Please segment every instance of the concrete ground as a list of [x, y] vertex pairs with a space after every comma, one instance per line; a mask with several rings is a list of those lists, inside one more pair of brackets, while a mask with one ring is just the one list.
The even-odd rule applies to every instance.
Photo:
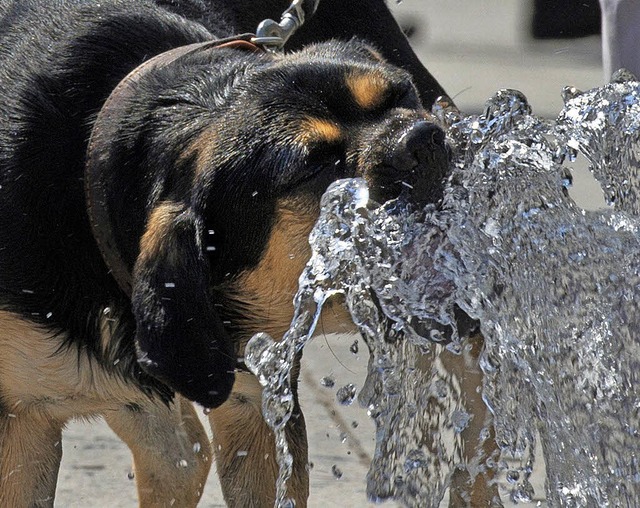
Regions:
[[[602, 78], [599, 38], [541, 42], [531, 40], [528, 34], [529, 2], [524, 0], [397, 0], [391, 3], [400, 20], [417, 22], [418, 31], [414, 40], [419, 56], [465, 113], [477, 113], [490, 95], [500, 88], [515, 88], [523, 91], [529, 99], [535, 113], [547, 117], [554, 117], [563, 105], [559, 94], [563, 86], [572, 85], [584, 89], [600, 85]], [[310, 434], [311, 486], [310, 507], [367, 507], [364, 480], [374, 445], [373, 427], [365, 413], [357, 407], [340, 408], [335, 401], [335, 389], [326, 389], [319, 380], [330, 373], [335, 377], [336, 388], [351, 382], [362, 387], [367, 358], [350, 353], [349, 346], [355, 338], [341, 337], [317, 337], [306, 351], [301, 385], [302, 401]], [[56, 503], [59, 508], [103, 507], [114, 508], [136, 506], [135, 485], [129, 478], [130, 462], [128, 451], [101, 420], [91, 424], [73, 422], [64, 434], [64, 453]], [[598, 206], [602, 198], [586, 176], [576, 183], [576, 192], [583, 205]], [[205, 491], [201, 507], [224, 507], [216, 477], [212, 474]], [[539, 476], [534, 479], [536, 502], [542, 500], [544, 479]], [[335, 464], [343, 475], [338, 479], [331, 470]]]

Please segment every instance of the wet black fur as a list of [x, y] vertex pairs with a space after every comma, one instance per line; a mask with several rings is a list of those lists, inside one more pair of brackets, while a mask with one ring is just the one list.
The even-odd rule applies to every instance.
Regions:
[[89, 227], [83, 184], [84, 158], [93, 119], [115, 85], [131, 70], [150, 56], [177, 46], [207, 39], [208, 33], [202, 26], [166, 12], [149, 2], [134, 1], [102, 2], [19, 1], [2, 4], [0, 70], [0, 217], [0, 305], [50, 329], [55, 334], [62, 334], [70, 345], [85, 349], [109, 370], [112, 364], [101, 357], [99, 319], [105, 308], [110, 308], [119, 325], [115, 342], [121, 350], [109, 355], [125, 364], [111, 370], [130, 373], [142, 383], [169, 395], [166, 388], [140, 372], [136, 362], [133, 339], [135, 323], [127, 296], [122, 293], [106, 268]]
[[[212, 38], [247, 30], [257, 9], [248, 5], [246, 18], [227, 2], [216, 10], [199, 1], [104, 0], [100, 1], [20, 0], [0, 3], [0, 291], [0, 306], [51, 330], [53, 341], [65, 336], [66, 346], [85, 350], [106, 369], [168, 399], [173, 388], [208, 407], [224, 402], [232, 385], [236, 357], [231, 338], [242, 332], [241, 312], [214, 289], [231, 283], [240, 273], [257, 265], [269, 237], [277, 200], [286, 196], [306, 204], [308, 195], [316, 199], [334, 178], [353, 175], [349, 165], [333, 166], [342, 146], [322, 146], [307, 153], [293, 151], [290, 144], [276, 138], [304, 113], [314, 114], [315, 103], [307, 98], [310, 89], [324, 97], [334, 94], [330, 76], [341, 61], [367, 66], [374, 62], [362, 45], [331, 43], [278, 63], [270, 56], [227, 50], [193, 55], [144, 79], [109, 153], [112, 172], [110, 203], [117, 243], [130, 271], [137, 273], [132, 300], [121, 290], [105, 265], [90, 229], [83, 186], [85, 154], [93, 122], [109, 93], [128, 72], [150, 57], [171, 48]], [[150, 210], [167, 199], [184, 207], [174, 229], [176, 251], [185, 262], [178, 267], [165, 259], [137, 262], [140, 242]], [[215, 141], [226, 149], [194, 183], [195, 157], [183, 157], [191, 142], [222, 117], [226, 127]], [[391, 99], [418, 108], [417, 96], [405, 73], [387, 68], [397, 89]], [[100, 346], [100, 317], [105, 312], [118, 323], [113, 342], [115, 349], [104, 356]], [[346, 122], [353, 113], [348, 98], [334, 93]], [[143, 373], [136, 361], [136, 327], [139, 353], [152, 359]], [[277, 17], [282, 9], [266, 15]]]

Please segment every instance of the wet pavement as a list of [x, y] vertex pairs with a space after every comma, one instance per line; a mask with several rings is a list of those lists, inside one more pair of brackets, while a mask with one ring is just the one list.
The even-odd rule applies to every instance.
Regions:
[[[562, 106], [560, 91], [565, 84], [585, 89], [603, 84], [599, 37], [557, 41], [534, 41], [528, 36], [529, 3], [521, 0], [404, 0], [393, 6], [401, 22], [416, 24], [415, 46], [419, 56], [465, 113], [479, 113], [486, 98], [501, 88], [515, 88], [524, 92], [532, 105], [534, 114], [554, 118]], [[356, 405], [344, 408], [336, 402], [335, 391], [349, 382], [362, 387], [367, 360], [366, 355], [354, 355], [349, 349], [356, 336], [324, 337], [319, 335], [305, 350], [300, 392], [309, 432], [311, 471], [311, 507], [373, 506], [366, 502], [365, 477], [374, 447], [374, 429], [365, 412]], [[135, 482], [128, 478], [131, 468], [128, 450], [101, 420], [91, 423], [73, 422], [64, 434], [64, 456], [59, 478], [56, 506], [62, 508], [93, 506], [115, 508], [136, 506]], [[588, 177], [576, 179], [575, 190], [583, 205], [598, 205], [602, 200]], [[205, 490], [201, 507], [224, 507], [216, 475], [212, 474]], [[537, 501], [542, 500], [544, 479], [539, 474], [533, 481]], [[336, 380], [333, 388], [325, 388], [319, 380], [330, 374]]]

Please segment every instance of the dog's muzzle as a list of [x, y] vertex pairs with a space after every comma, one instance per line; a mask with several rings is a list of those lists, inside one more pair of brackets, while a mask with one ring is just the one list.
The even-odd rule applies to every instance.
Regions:
[[380, 203], [400, 197], [406, 198], [417, 206], [424, 206], [429, 203], [436, 203], [442, 198], [445, 179], [449, 171], [450, 151], [446, 143], [444, 131], [434, 123], [421, 119], [406, 125], [394, 126], [382, 136], [384, 140], [379, 143], [380, 150], [373, 149], [371, 155], [374, 168], [371, 172], [370, 183], [372, 199]]
[[439, 126], [426, 121], [419, 121], [408, 130], [403, 133], [390, 156], [390, 164], [397, 172], [397, 177], [401, 179], [401, 183], [406, 189], [405, 191], [416, 204], [426, 204], [438, 201], [442, 196], [444, 181], [449, 165], [449, 151], [445, 141], [445, 134]]

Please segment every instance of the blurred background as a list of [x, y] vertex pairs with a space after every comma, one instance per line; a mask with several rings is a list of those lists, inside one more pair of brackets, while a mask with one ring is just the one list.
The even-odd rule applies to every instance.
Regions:
[[584, 90], [603, 83], [600, 35], [585, 35], [597, 31], [599, 24], [598, 0], [467, 0], [388, 0], [401, 25], [409, 31], [412, 44], [421, 60], [465, 113], [475, 113], [480, 111], [484, 102], [492, 93], [501, 88], [513, 88], [521, 90], [528, 98], [536, 114], [547, 117], [555, 117], [563, 105], [559, 94], [563, 86], [571, 85]]
[[[562, 107], [561, 90], [566, 84], [585, 90], [603, 84], [597, 0], [387, 0], [400, 23], [406, 30], [419, 57], [465, 114], [480, 114], [487, 98], [501, 88], [519, 89], [527, 96], [535, 114], [547, 118], [555, 118]], [[374, 448], [375, 431], [365, 411], [356, 406], [344, 407], [336, 402], [335, 391], [350, 382], [362, 387], [368, 359], [366, 348], [361, 342], [358, 354], [352, 351], [356, 336], [318, 336], [305, 350], [301, 380], [302, 403], [310, 436], [311, 486], [310, 507], [355, 507], [374, 506], [366, 502], [366, 474]], [[137, 506], [129, 452], [101, 420], [93, 423], [73, 422], [65, 433], [63, 461], [55, 507], [62, 508], [82, 508], [88, 506], [113, 508]], [[586, 169], [577, 167], [573, 195], [582, 207], [599, 207], [603, 202], [599, 188]], [[225, 506], [213, 470], [200, 506], [209, 508]], [[532, 481], [537, 493], [531, 506], [544, 502], [544, 476], [539, 473]]]
[[[557, 116], [563, 105], [561, 94], [563, 87], [572, 86], [584, 90], [603, 85], [605, 81], [603, 70], [600, 31], [600, 14], [598, 0], [389, 0], [389, 5], [423, 63], [466, 115], [482, 113], [484, 102], [496, 91], [503, 88], [517, 89], [524, 93], [537, 116], [552, 119]], [[600, 187], [588, 171], [585, 160], [579, 158], [574, 166], [574, 183], [571, 194], [578, 205], [588, 210], [605, 206]]]

